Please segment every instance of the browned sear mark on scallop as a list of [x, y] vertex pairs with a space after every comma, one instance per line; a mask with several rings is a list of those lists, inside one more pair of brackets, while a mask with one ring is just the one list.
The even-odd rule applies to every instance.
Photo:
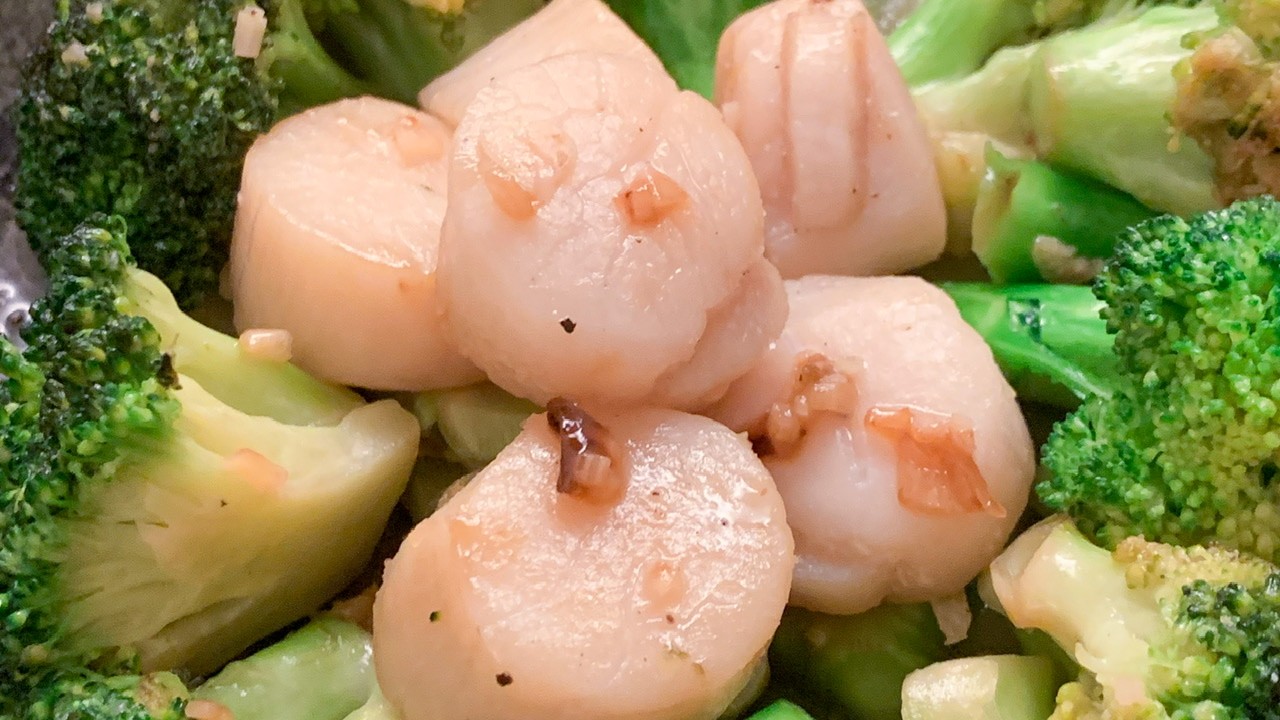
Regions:
[[987, 483], [973, 457], [975, 449], [974, 431], [970, 424], [957, 416], [904, 406], [876, 406], [867, 411], [865, 420], [867, 427], [894, 442], [897, 454], [898, 500], [904, 509], [923, 515], [950, 516], [981, 511], [998, 518], [1006, 517], [1006, 510], [991, 494]]
[[617, 447], [608, 430], [577, 403], [563, 398], [554, 398], [547, 405], [548, 424], [560, 440], [561, 456], [556, 488], [559, 493], [569, 495], [593, 504], [610, 504], [619, 501], [626, 490], [626, 478]]
[[795, 451], [804, 437], [812, 418], [821, 413], [849, 414], [856, 400], [856, 385], [852, 374], [840, 368], [822, 353], [811, 352], [797, 356], [792, 377], [792, 383], [786, 394], [772, 406], [766, 418], [763, 436], [753, 438], [753, 445], [760, 455], [787, 456]]
[[653, 168], [649, 168], [638, 175], [624, 191], [618, 195], [616, 201], [623, 214], [631, 224], [647, 228], [656, 225], [687, 204], [689, 199], [688, 193], [671, 177]]

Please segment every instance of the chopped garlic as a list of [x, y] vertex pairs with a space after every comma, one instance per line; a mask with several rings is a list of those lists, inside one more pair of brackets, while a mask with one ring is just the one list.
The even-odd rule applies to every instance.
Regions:
[[958, 594], [934, 600], [930, 603], [940, 628], [944, 634], [946, 645], [953, 645], [965, 640], [968, 636], [973, 618], [966, 596], [963, 591]]
[[1080, 256], [1077, 249], [1052, 236], [1039, 236], [1034, 240], [1031, 256], [1034, 264], [1044, 278], [1050, 282], [1060, 284], [1084, 284], [1090, 282], [1101, 270], [1104, 264], [1102, 259]]
[[65, 47], [61, 55], [61, 61], [67, 65], [89, 65], [89, 60], [87, 50], [85, 46], [77, 41], [73, 41]]
[[258, 57], [262, 49], [268, 24], [265, 11], [255, 5], [250, 5], [241, 10], [237, 15], [233, 41], [234, 52], [237, 57], [254, 59]]
[[90, 2], [85, 9], [85, 15], [93, 23], [100, 23], [104, 18], [104, 8], [102, 2]]

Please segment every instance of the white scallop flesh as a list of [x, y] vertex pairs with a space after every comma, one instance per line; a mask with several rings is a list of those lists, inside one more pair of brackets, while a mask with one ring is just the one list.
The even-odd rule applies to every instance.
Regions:
[[439, 294], [460, 349], [506, 391], [539, 402], [561, 395], [594, 406], [643, 404], [694, 410], [718, 398], [732, 381], [748, 369], [785, 322], [785, 295], [780, 278], [763, 255], [763, 216], [758, 189], [747, 158], [713, 106], [695, 94], [679, 91], [667, 75], [635, 59], [603, 54], [562, 55], [501, 77], [478, 95], [458, 129], [450, 172], [449, 207], [441, 236]]
[[543, 9], [490, 42], [454, 69], [431, 82], [419, 93], [419, 103], [430, 113], [452, 126], [457, 126], [475, 95], [496, 77], [558, 55], [592, 51], [624, 55], [648, 64], [657, 69], [663, 69], [661, 61], [637, 34], [601, 0], [552, 0]]
[[531, 417], [521, 435], [449, 502], [413, 530], [389, 565], [374, 608], [374, 649], [380, 687], [406, 720], [710, 720], [719, 716], [752, 677], [779, 622], [788, 594], [794, 561], [794, 545], [775, 485], [745, 439], [709, 419], [668, 410], [642, 410], [601, 418], [612, 438], [625, 488], [616, 502], [592, 503], [556, 491], [562, 448], [543, 415]]
[[931, 144], [908, 89], [872, 17], [858, 0], [777, 0], [740, 17], [724, 32], [717, 60], [716, 101], [749, 154], [764, 196], [768, 255], [787, 279], [813, 274], [868, 275], [892, 274], [920, 266], [940, 257], [946, 241], [946, 212]]
[[461, 385], [481, 379], [483, 375], [456, 350], [447, 333], [437, 299], [435, 270], [446, 199], [447, 159], [452, 134], [443, 124], [412, 107], [368, 97], [339, 101], [284, 120], [254, 144], [246, 157], [229, 268], [238, 330], [285, 330], [291, 335], [293, 361], [315, 375], [338, 383], [382, 390], [420, 390]]
[[[710, 414], [734, 429], [751, 432], [784, 498], [799, 554], [791, 601], [810, 609], [835, 613], [858, 613], [884, 602], [926, 601], [955, 595], [999, 553], [1026, 504], [1035, 469], [1034, 452], [1024, 418], [986, 343], [964, 322], [950, 299], [940, 290], [917, 278], [856, 278], [815, 276], [787, 282], [791, 311], [785, 331], [751, 372], [736, 382]], [[836, 371], [826, 380], [828, 390], [848, 380], [840, 392], [796, 394], [797, 369], [817, 355]]]

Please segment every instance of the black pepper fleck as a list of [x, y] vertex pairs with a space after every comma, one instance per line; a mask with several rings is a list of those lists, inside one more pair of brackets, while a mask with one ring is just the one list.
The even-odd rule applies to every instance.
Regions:
[[432, 611], [429, 615], [429, 622], [434, 623], [439, 621], [441, 615], [439, 611]]
[[496, 675], [496, 680], [498, 685], [504, 687], [509, 686], [513, 681], [512, 676], [508, 673], [503, 672]]
[[575, 331], [577, 325], [571, 318], [566, 318], [560, 321], [560, 325], [566, 333], [571, 334]]

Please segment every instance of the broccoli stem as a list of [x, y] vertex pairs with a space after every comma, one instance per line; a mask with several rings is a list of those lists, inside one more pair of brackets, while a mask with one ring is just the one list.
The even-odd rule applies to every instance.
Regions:
[[976, 70], [998, 49], [1025, 35], [1035, 24], [1031, 3], [1017, 0], [973, 0], [969, 3], [952, 0], [924, 0], [887, 39], [891, 52], [909, 85], [914, 86], [933, 81], [965, 75]]
[[859, 615], [835, 616], [788, 608], [770, 649], [771, 665], [778, 674], [806, 691], [834, 701], [854, 717], [879, 718], [896, 718], [900, 716], [902, 683], [909, 673], [941, 660], [946, 654], [944, 638], [929, 604], [885, 605]]
[[311, 30], [300, 0], [282, 0], [275, 18], [278, 28], [273, 32], [269, 46], [262, 56], [262, 62], [282, 84], [279, 100], [281, 116], [287, 116], [305, 108], [321, 105], [343, 98], [358, 96], [370, 92], [369, 86], [352, 76], [324, 48]]
[[1212, 29], [1218, 22], [1212, 6], [1194, 8], [1154, 7], [1126, 22], [1094, 26], [1058, 35], [1042, 43], [1029, 83], [1029, 113], [1037, 155], [1054, 163], [1087, 175], [1129, 193], [1149, 207], [1178, 214], [1191, 214], [1215, 207], [1212, 161], [1192, 142], [1174, 143], [1169, 116], [1177, 93], [1173, 68], [1191, 54], [1182, 41], [1188, 34]]
[[1057, 685], [1055, 681], [1052, 664], [1044, 658], [1007, 655], [956, 659], [936, 664], [915, 672], [908, 676], [903, 686], [902, 720], [969, 720], [973, 718], [990, 718], [1002, 720], [1043, 720], [1053, 714]]
[[1129, 195], [1101, 183], [1068, 171], [1062, 171], [1042, 162], [1009, 158], [989, 147], [986, 154], [987, 168], [976, 199], [973, 223], [973, 249], [995, 282], [1003, 284], [1062, 280], [1064, 274], [1037, 260], [1036, 245], [1040, 237], [1052, 237], [1082, 258], [1105, 258], [1111, 255], [1120, 232], [1156, 214]]
[[798, 706], [786, 700], [779, 700], [750, 716], [747, 720], [813, 720], [810, 715]]
[[337, 618], [321, 618], [247, 658], [230, 664], [192, 694], [194, 698], [214, 701], [231, 710], [236, 720], [342, 720], [366, 704], [376, 693], [376, 679], [373, 666], [371, 637], [364, 629]]
[[942, 286], [955, 302], [965, 320], [985, 338], [1006, 377], [1021, 398], [1066, 408], [1075, 407], [1085, 397], [1110, 395], [1119, 375], [1119, 368], [1113, 352], [1114, 341], [1099, 313], [1103, 305], [1087, 287], [1068, 285], [1028, 285], [1000, 287], [981, 283], [949, 283]]

